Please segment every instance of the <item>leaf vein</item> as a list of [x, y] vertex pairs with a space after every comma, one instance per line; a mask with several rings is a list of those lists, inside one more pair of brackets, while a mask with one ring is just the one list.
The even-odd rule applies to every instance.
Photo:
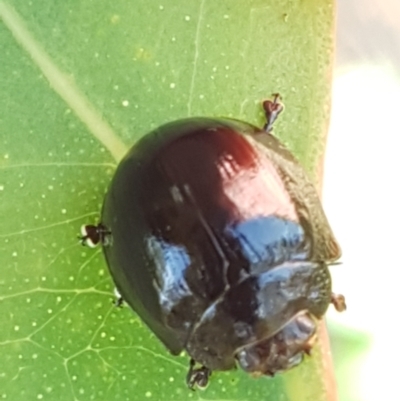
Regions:
[[191, 116], [192, 112], [192, 105], [194, 92], [195, 80], [197, 73], [197, 68], [199, 52], [200, 30], [200, 28], [204, 12], [204, 8], [205, 0], [202, 0], [200, 4], [199, 11], [199, 15], [196, 28], [195, 41], [195, 47], [193, 63], [193, 69], [190, 86], [189, 92], [188, 107], [188, 116]]
[[74, 112], [79, 119], [86, 125], [89, 130], [106, 148], [112, 155], [116, 161], [120, 161], [126, 153], [128, 148], [121, 140], [108, 123], [96, 109], [90, 101], [74, 82], [70, 76], [59, 68], [42, 46], [33, 36], [26, 26], [25, 22], [12, 6], [0, 0], [0, 17], [5, 25], [13, 35], [15, 39], [30, 56], [32, 60], [46, 78], [52, 88], [66, 103]]
[[42, 226], [37, 227], [33, 228], [29, 228], [18, 231], [5, 234], [0, 234], [0, 238], [8, 238], [12, 236], [16, 236], [34, 232], [40, 231], [59, 226], [71, 223], [72, 222], [78, 221], [84, 218], [98, 215], [98, 212], [91, 212], [86, 214], [72, 218]]

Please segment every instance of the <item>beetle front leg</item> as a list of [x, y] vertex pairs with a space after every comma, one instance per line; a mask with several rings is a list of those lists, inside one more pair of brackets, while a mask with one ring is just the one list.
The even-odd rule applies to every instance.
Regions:
[[93, 248], [99, 245], [107, 246], [111, 244], [111, 233], [103, 224], [99, 223], [98, 225], [83, 225], [81, 228], [81, 234], [78, 238], [83, 246], [88, 246]]
[[204, 388], [207, 386], [212, 371], [204, 366], [197, 368], [195, 367], [196, 362], [191, 358], [190, 363], [189, 370], [186, 377], [186, 383], [190, 390], [194, 390], [195, 387]]
[[274, 94], [273, 100], [267, 100], [263, 102], [263, 107], [264, 109], [267, 122], [264, 126], [264, 131], [268, 133], [272, 133], [272, 127], [279, 114], [282, 112], [284, 107], [282, 103], [280, 103], [280, 95], [278, 94]]

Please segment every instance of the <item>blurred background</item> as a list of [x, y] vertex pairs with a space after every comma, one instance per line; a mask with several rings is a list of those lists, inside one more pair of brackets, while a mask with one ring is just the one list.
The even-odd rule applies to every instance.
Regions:
[[400, 131], [399, 127], [400, 91], [400, 0], [338, 0], [336, 66], [334, 75], [331, 124], [326, 155], [323, 193], [325, 208], [343, 250], [342, 265], [332, 267], [334, 291], [346, 295], [348, 311], [341, 315], [330, 309], [328, 321], [338, 385], [339, 401], [367, 401], [399, 398], [397, 385], [400, 355], [397, 343], [398, 329], [399, 301], [397, 295], [400, 291], [400, 262], [398, 257], [400, 217], [399, 209], [400, 201], [399, 179], [400, 169]]

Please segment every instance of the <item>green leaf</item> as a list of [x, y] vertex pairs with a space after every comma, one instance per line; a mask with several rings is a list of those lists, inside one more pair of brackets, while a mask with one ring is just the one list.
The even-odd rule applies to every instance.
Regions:
[[172, 357], [129, 308], [117, 309], [111, 304], [113, 285], [101, 253], [80, 247], [77, 238], [81, 224], [98, 222], [102, 200], [118, 160], [136, 140], [161, 123], [191, 115], [232, 116], [261, 126], [263, 118], [260, 102], [277, 91], [283, 96], [286, 110], [277, 123], [274, 131], [302, 161], [309, 171], [316, 174], [322, 154], [329, 109], [329, 96], [332, 61], [333, 1], [309, 0], [231, 0], [219, 1], [85, 0], [27, 2], [22, 0], [0, 1], [1, 80], [0, 115], [0, 243], [1, 261], [0, 284], [1, 348], [0, 395], [9, 400], [217, 400], [326, 400], [329, 390], [325, 381], [324, 362], [319, 349], [298, 368], [274, 378], [251, 378], [241, 371], [214, 373], [206, 391], [191, 392], [185, 387], [184, 380], [188, 365], [188, 356]]

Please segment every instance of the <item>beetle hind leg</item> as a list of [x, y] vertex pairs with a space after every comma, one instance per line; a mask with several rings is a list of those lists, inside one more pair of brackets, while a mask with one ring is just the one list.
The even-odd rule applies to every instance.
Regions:
[[211, 373], [211, 370], [204, 366], [199, 367], [195, 368], [196, 363], [192, 358], [190, 361], [189, 370], [186, 377], [186, 383], [188, 387], [193, 391], [195, 387], [204, 388], [207, 386]]
[[345, 300], [345, 298], [343, 295], [339, 294], [332, 293], [331, 296], [331, 302], [335, 308], [338, 312], [342, 312], [346, 310], [347, 308]]

